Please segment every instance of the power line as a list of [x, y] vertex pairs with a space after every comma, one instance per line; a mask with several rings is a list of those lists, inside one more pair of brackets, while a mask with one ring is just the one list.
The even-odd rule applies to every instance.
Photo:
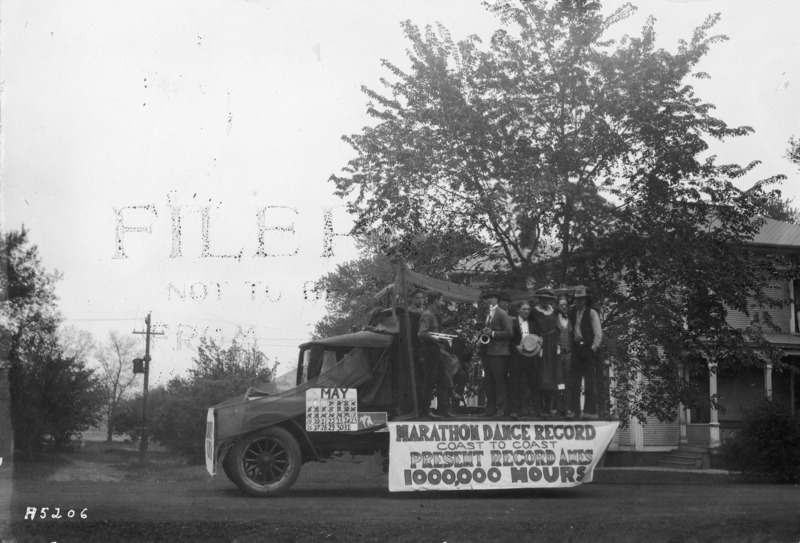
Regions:
[[120, 321], [137, 321], [141, 319], [139, 317], [121, 318], [73, 318], [65, 317], [65, 320], [73, 322], [97, 322]]

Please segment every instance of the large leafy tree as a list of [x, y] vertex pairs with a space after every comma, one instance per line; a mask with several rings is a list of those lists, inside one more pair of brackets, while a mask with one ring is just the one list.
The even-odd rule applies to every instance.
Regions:
[[3, 342], [3, 356], [7, 357], [9, 368], [10, 414], [16, 445], [32, 454], [47, 443], [64, 444], [74, 435], [98, 422], [98, 413], [102, 401], [96, 377], [85, 361], [70, 353], [66, 353], [58, 334], [60, 319], [56, 303], [55, 285], [59, 276], [43, 269], [37, 247], [29, 242], [27, 229], [10, 231], [0, 238], [0, 283], [4, 295], [1, 306], [0, 335]]
[[[397, 248], [422, 232], [459, 231], [500, 248], [509, 274], [520, 287], [529, 276], [548, 284], [589, 283], [601, 298], [608, 340], [605, 359], [611, 364], [619, 416], [673, 418], [678, 401], [696, 405], [702, 397], [679, 377], [675, 362], [706, 365], [758, 363], [746, 345], [755, 345], [776, 358], [760, 332], [771, 327], [768, 309], [780, 303], [763, 294], [767, 282], [793, 273], [752, 255], [744, 245], [760, 228], [758, 215], [774, 194], [765, 189], [780, 177], [767, 178], [743, 192], [736, 183], [756, 165], [718, 164], [706, 155], [708, 140], [750, 135], [750, 127], [731, 127], [713, 115], [713, 106], [696, 95], [690, 79], [710, 77], [697, 67], [712, 45], [727, 38], [709, 34], [719, 16], [711, 16], [672, 52], [656, 47], [654, 19], [648, 20], [638, 37], [607, 38], [608, 29], [635, 10], [629, 4], [604, 17], [599, 3], [582, 0], [532, 0], [522, 3], [501, 0], [488, 6], [502, 24], [485, 46], [476, 36], [455, 43], [444, 27], [420, 29], [408, 21], [402, 25], [410, 44], [407, 69], [384, 59], [390, 75], [382, 81], [385, 91], [364, 88], [375, 124], [345, 138], [357, 154], [333, 181], [357, 218], [355, 232], [390, 232]], [[724, 320], [729, 308], [750, 314], [753, 320], [747, 330], [732, 329]]]

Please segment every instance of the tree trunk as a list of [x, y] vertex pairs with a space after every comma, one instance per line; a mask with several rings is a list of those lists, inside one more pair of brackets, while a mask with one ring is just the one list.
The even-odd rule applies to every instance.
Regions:
[[113, 435], [112, 416], [113, 411], [109, 411], [107, 419], [107, 436], [106, 443], [111, 443]]

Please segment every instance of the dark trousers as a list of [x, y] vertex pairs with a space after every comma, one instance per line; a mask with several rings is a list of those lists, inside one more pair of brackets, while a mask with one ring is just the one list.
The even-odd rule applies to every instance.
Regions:
[[580, 412], [581, 380], [584, 381], [583, 387], [584, 397], [584, 413], [597, 414], [596, 383], [596, 362], [597, 358], [596, 354], [589, 345], [581, 345], [577, 343], [573, 345], [571, 374], [572, 374], [568, 388], [571, 393], [570, 409], [577, 414]]
[[419, 394], [419, 415], [427, 415], [430, 411], [430, 407], [433, 395], [434, 386], [437, 386], [437, 400], [438, 410], [440, 413], [448, 411], [448, 387], [451, 382], [447, 373], [445, 365], [440, 355], [440, 350], [438, 344], [428, 343], [423, 343], [420, 348], [422, 374], [421, 378], [422, 385]]
[[503, 413], [506, 405], [506, 367], [508, 363], [509, 356], [505, 355], [487, 355], [484, 358], [484, 381], [486, 392], [487, 401], [486, 408], [486, 414], [492, 416], [497, 413]]
[[510, 360], [510, 366], [508, 387], [509, 407], [507, 410], [509, 413], [521, 414], [523, 410], [523, 400], [525, 396], [526, 388], [529, 389], [534, 411], [534, 416], [540, 415], [542, 408], [542, 397], [538, 387], [536, 376], [536, 361], [535, 357], [525, 357], [516, 354], [512, 354]]
[[571, 410], [572, 399], [571, 392], [573, 384], [572, 381], [572, 373], [571, 364], [572, 356], [571, 352], [566, 352], [562, 351], [558, 356], [564, 378], [565, 389], [555, 391], [553, 402], [553, 408], [557, 410], [559, 414], [563, 416], [568, 409]]

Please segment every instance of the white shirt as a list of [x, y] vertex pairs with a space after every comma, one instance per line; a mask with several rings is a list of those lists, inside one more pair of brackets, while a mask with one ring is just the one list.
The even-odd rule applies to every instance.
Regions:
[[522, 332], [523, 337], [524, 336], [530, 333], [529, 328], [529, 322], [528, 320], [524, 320], [520, 317], [518, 317], [520, 328]]
[[495, 306], [490, 306], [490, 311], [488, 316], [487, 317], [486, 325], [488, 326], [491, 322], [495, 313], [495, 311], [497, 307], [497, 305], [493, 305]]

